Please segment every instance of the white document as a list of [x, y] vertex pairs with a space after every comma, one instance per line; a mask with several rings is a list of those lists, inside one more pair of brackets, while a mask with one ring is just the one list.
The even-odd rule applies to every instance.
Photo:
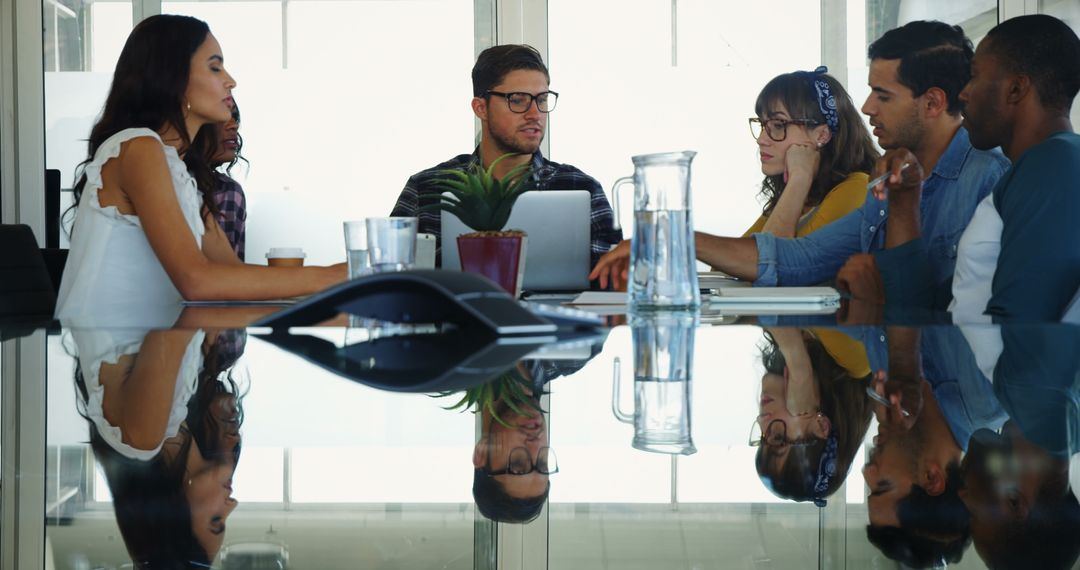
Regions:
[[628, 301], [627, 292], [599, 291], [584, 291], [567, 304], [572, 305], [626, 305]]

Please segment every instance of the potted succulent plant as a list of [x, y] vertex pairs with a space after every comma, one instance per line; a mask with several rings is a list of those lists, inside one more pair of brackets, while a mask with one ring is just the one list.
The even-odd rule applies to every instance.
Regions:
[[493, 171], [500, 162], [517, 154], [511, 153], [496, 158], [486, 170], [479, 160], [465, 171], [453, 170], [444, 171], [445, 178], [437, 182], [437, 187], [451, 195], [440, 195], [437, 203], [425, 205], [420, 210], [444, 210], [453, 214], [474, 231], [457, 237], [457, 241], [462, 270], [482, 275], [494, 281], [516, 297], [520, 295], [520, 288], [525, 269], [525, 250], [528, 236], [520, 230], [504, 230], [516, 199], [525, 192], [531, 169], [531, 162], [512, 168], [501, 180], [493, 177]]

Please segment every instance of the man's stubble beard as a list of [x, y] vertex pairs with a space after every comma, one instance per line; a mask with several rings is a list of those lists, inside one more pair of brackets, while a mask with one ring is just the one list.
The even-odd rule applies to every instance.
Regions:
[[530, 149], [519, 145], [513, 140], [513, 136], [508, 137], [496, 132], [489, 127], [487, 131], [493, 141], [500, 151], [500, 154], [513, 153], [517, 153], [531, 155], [535, 153], [539, 148], [540, 144], [546, 135], [546, 130], [535, 148]]
[[900, 148], [905, 148], [914, 152], [917, 149], [921, 148], [926, 132], [925, 124], [919, 115], [918, 109], [913, 107], [912, 111], [907, 119], [902, 125], [899, 125], [894, 129], [895, 135], [893, 144], [888, 147], [882, 147], [888, 150]]

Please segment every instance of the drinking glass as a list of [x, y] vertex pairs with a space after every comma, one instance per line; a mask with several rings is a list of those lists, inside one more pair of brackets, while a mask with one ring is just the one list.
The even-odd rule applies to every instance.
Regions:
[[368, 251], [370, 259], [371, 269], [375, 272], [400, 271], [410, 269], [415, 265], [418, 219], [414, 217], [382, 217], [366, 219]]
[[348, 277], [352, 279], [368, 273], [370, 268], [367, 241], [367, 225], [365, 220], [343, 222], [344, 230], [348, 269]]

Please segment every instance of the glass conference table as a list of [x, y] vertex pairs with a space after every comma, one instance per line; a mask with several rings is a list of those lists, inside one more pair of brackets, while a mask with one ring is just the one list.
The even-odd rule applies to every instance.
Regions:
[[1041, 568], [1074, 568], [1080, 543], [1076, 489], [1069, 488], [1069, 463], [1079, 449], [1080, 328], [1066, 325], [964, 326], [910, 323], [838, 326], [836, 315], [743, 317], [717, 314], [614, 317], [601, 329], [509, 340], [458, 328], [353, 322], [358, 326], [293, 328], [284, 333], [242, 326], [266, 310], [201, 307], [146, 324], [65, 328], [24, 324], [2, 328], [4, 568], [428, 569], [798, 568], [987, 567], [990, 562]]

